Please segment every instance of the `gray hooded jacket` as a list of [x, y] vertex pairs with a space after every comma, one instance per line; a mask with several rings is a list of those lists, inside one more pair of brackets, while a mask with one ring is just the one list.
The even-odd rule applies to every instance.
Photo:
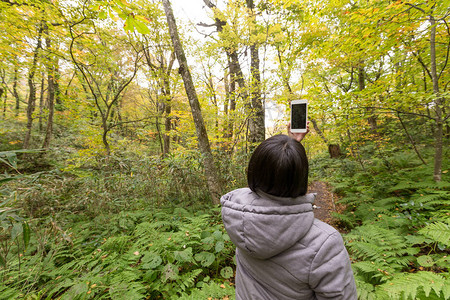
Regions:
[[237, 269], [236, 274], [236, 300], [262, 299], [273, 300], [296, 299], [357, 299], [355, 283], [348, 254], [344, 246], [342, 238], [334, 228], [314, 218], [312, 206], [315, 195], [309, 194], [296, 198], [285, 198], [273, 196], [262, 192], [255, 193], [248, 188], [242, 188], [228, 193], [221, 198], [223, 223], [232, 241], [237, 247], [236, 254]]

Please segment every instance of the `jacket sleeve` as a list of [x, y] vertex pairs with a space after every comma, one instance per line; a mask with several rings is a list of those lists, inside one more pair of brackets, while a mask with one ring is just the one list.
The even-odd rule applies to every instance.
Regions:
[[318, 300], [319, 299], [350, 300], [357, 299], [356, 287], [348, 253], [344, 245], [342, 238], [338, 232], [335, 232], [329, 235], [316, 254], [312, 262], [311, 267], [309, 281], [310, 286], [315, 293]]

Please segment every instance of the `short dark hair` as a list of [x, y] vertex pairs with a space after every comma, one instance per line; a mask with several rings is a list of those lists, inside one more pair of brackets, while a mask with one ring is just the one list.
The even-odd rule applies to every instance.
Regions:
[[306, 194], [308, 182], [308, 162], [305, 149], [301, 143], [285, 135], [276, 135], [265, 140], [256, 148], [250, 159], [247, 174], [247, 180], [249, 188], [256, 193], [259, 190], [271, 195], [283, 197], [297, 197]]

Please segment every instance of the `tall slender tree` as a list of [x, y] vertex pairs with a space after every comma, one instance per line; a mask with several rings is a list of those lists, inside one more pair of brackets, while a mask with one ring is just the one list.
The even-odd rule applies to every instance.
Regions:
[[196, 130], [199, 148], [203, 156], [205, 175], [213, 204], [218, 204], [222, 192], [221, 181], [219, 174], [215, 165], [213, 156], [211, 150], [209, 141], [200, 106], [195, 88], [181, 41], [178, 34], [178, 31], [175, 19], [169, 0], [162, 0], [166, 16], [172, 42], [176, 55], [179, 64], [180, 72], [182, 76], [186, 92], [189, 102]]

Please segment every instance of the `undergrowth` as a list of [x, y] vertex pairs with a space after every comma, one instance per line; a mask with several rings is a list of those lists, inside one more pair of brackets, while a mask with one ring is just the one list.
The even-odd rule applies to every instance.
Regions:
[[174, 210], [133, 211], [112, 215], [100, 215], [92, 220], [77, 216], [73, 216], [70, 229], [62, 230], [60, 225], [52, 221], [39, 224], [40, 220], [35, 220], [35, 230], [27, 250], [20, 255], [21, 260], [11, 256], [7, 264], [0, 272], [1, 279], [0, 294], [2, 299], [168, 299], [200, 299], [196, 295], [206, 294], [210, 297], [232, 298], [234, 293], [232, 286], [234, 248], [223, 228], [217, 209], [206, 212], [193, 213], [178, 207]]
[[[312, 161], [312, 168], [316, 177], [327, 178], [341, 198], [339, 203], [346, 206], [346, 210], [340, 214], [335, 213], [334, 217], [338, 219], [341, 227], [346, 233], [344, 239], [351, 258], [358, 291], [358, 299], [450, 299], [450, 206], [450, 181], [448, 170], [444, 169], [441, 183], [432, 180], [433, 165], [424, 165], [409, 152], [398, 152], [381, 158], [375, 157], [362, 161], [363, 165], [347, 159], [334, 159], [320, 158]], [[449, 166], [448, 155], [443, 165]]]
[[[188, 150], [163, 158], [132, 154], [106, 158], [92, 157], [88, 159], [74, 158], [62, 168], [55, 168], [30, 174], [25, 173], [5, 172], [0, 179], [2, 199], [0, 203], [0, 299], [234, 299], [234, 248], [221, 223], [219, 208], [209, 204], [198, 152]], [[333, 159], [319, 158], [310, 161], [312, 178], [330, 181], [346, 210], [335, 216], [344, 232], [344, 239], [351, 258], [357, 286], [359, 299], [450, 299], [450, 208], [450, 182], [448, 170], [444, 169], [441, 183], [432, 181], [432, 165], [424, 165], [409, 152], [391, 151], [389, 155], [368, 157], [356, 162], [348, 158]], [[247, 158], [243, 156], [227, 162], [223, 157], [218, 166], [230, 189], [243, 186], [243, 162]], [[9, 149], [1, 157], [9, 169], [18, 169], [16, 153]], [[450, 165], [446, 155], [443, 166]]]

